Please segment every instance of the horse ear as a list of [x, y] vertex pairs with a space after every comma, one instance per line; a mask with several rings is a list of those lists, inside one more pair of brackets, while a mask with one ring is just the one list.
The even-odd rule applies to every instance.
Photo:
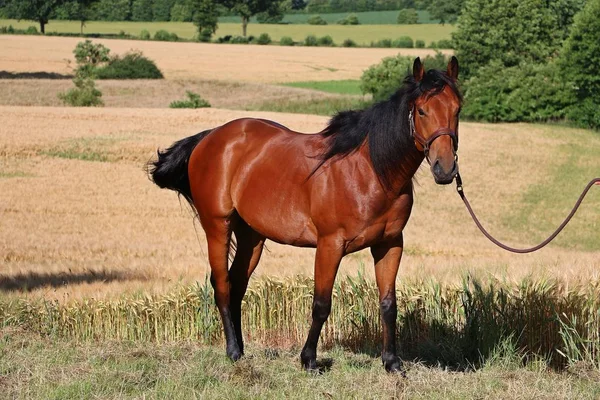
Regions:
[[414, 60], [413, 67], [413, 76], [416, 81], [419, 82], [421, 81], [424, 75], [424, 68], [419, 57], [418, 57]]
[[453, 55], [452, 57], [448, 64], [447, 69], [447, 75], [453, 79], [456, 80], [458, 77], [459, 70], [459, 66], [457, 58]]

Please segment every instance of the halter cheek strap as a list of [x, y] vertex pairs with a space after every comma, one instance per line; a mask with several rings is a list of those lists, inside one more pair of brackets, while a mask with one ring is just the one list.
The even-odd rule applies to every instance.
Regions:
[[415, 127], [413, 111], [411, 110], [409, 113], [409, 121], [411, 132], [418, 150], [423, 151], [428, 162], [429, 162], [429, 149], [432, 143], [437, 139], [442, 136], [450, 136], [453, 144], [453, 149], [455, 153], [458, 149], [458, 133], [449, 128], [443, 127], [436, 130], [429, 138], [425, 138], [417, 132]]

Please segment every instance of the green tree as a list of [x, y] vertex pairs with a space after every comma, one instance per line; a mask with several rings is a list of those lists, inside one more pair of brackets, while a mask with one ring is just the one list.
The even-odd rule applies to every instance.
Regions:
[[453, 39], [457, 56], [461, 63], [464, 80], [474, 74], [476, 70], [494, 60], [499, 60], [506, 68], [518, 65], [522, 62], [544, 63], [549, 58], [556, 55], [561, 43], [560, 37], [562, 33], [556, 32], [557, 16], [548, 6], [548, 0], [466, 0], [462, 13], [458, 20], [458, 29], [453, 35]]
[[418, 15], [415, 9], [403, 9], [399, 11], [397, 18], [397, 23], [400, 24], [417, 24], [418, 22]]
[[171, 16], [171, 11], [175, 3], [175, 0], [153, 0], [152, 13], [153, 11], [153, 21], [169, 21]]
[[572, 85], [578, 101], [569, 112], [569, 116], [584, 125], [600, 129], [600, 0], [589, 0], [584, 8], [576, 15], [568, 38], [564, 43], [559, 63], [563, 74]]
[[110, 21], [125, 21], [130, 19], [131, 15], [131, 9], [129, 0], [99, 0], [96, 7], [97, 14], [97, 18], [101, 20]]
[[49, 21], [49, 19], [58, 6], [60, 6], [66, 0], [6, 0], [5, 5], [5, 12], [7, 17], [22, 20], [20, 19], [37, 21], [40, 25], [40, 31], [43, 35], [45, 32], [45, 26]]
[[461, 13], [465, 0], [431, 0], [428, 5], [427, 9], [430, 13], [432, 18], [440, 20], [440, 23], [455, 23], [458, 17]]
[[171, 21], [182, 22], [192, 22], [192, 10], [188, 0], [177, 0], [173, 6], [171, 10], [170, 19]]
[[222, 4], [231, 11], [241, 17], [242, 21], [242, 28], [243, 36], [246, 37], [247, 31], [247, 26], [252, 16], [262, 13], [267, 14], [270, 18], [274, 18], [282, 13], [281, 6], [282, 0], [223, 0]]
[[153, 21], [152, 5], [153, 7], [153, 0], [133, 0], [131, 11], [132, 11], [131, 18], [134, 21]]
[[189, 6], [192, 13], [192, 21], [197, 28], [199, 39], [206, 41], [216, 32], [218, 25], [218, 11], [215, 2], [211, 0], [189, 0]]

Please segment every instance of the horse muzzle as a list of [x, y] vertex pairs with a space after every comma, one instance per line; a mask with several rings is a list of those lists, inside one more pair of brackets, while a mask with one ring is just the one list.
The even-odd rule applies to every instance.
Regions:
[[450, 170], [445, 170], [439, 160], [437, 160], [432, 164], [431, 169], [434, 179], [437, 184], [446, 185], [452, 183], [454, 179], [458, 173], [459, 168], [458, 163], [455, 159]]

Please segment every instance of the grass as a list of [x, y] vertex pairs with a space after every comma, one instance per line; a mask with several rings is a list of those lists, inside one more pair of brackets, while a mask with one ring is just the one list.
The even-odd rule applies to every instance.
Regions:
[[291, 101], [287, 100], [268, 101], [247, 107], [246, 110], [251, 111], [267, 111], [318, 115], [329, 116], [344, 110], [362, 108], [368, 104], [368, 101], [361, 97], [355, 96], [346, 96], [342, 97], [332, 97], [320, 99]]
[[[344, 18], [348, 15], [353, 14], [357, 16], [361, 24], [374, 25], [390, 24], [393, 25], [397, 24], [397, 17], [400, 10], [389, 10], [385, 11], [348, 12], [336, 13], [304, 13], [286, 14], [282, 22], [293, 24], [308, 24], [307, 20], [313, 15], [319, 15], [329, 24], [335, 24], [340, 20]], [[418, 21], [422, 24], [432, 24], [439, 22], [432, 19], [430, 13], [425, 10], [418, 10]], [[237, 23], [241, 20], [239, 16], [223, 16], [219, 18], [219, 23]], [[252, 17], [250, 23], [257, 23], [256, 17]]]
[[511, 356], [505, 356], [475, 372], [454, 372], [409, 361], [407, 378], [384, 373], [379, 358], [350, 352], [337, 348], [321, 353], [323, 357], [333, 360], [330, 370], [321, 375], [304, 373], [299, 367], [298, 352], [268, 347], [250, 346], [245, 357], [234, 365], [224, 357], [222, 348], [183, 342], [162, 345], [107, 341], [85, 344], [71, 341], [48, 339], [5, 329], [0, 331], [0, 382], [5, 398], [37, 398], [41, 399], [92, 398], [114, 399], [120, 398], [173, 399], [205, 398], [210, 399], [275, 399], [279, 398], [300, 399], [379, 399], [383, 398], [440, 399], [508, 398], [515, 399], [547, 398], [560, 399], [593, 399], [600, 396], [600, 391], [594, 376], [574, 368], [573, 372], [559, 374], [516, 364]]
[[[344, 40], [350, 38], [360, 45], [367, 45], [374, 41], [387, 38], [392, 40], [401, 36], [410, 36], [415, 40], [424, 40], [426, 44], [443, 39], [450, 39], [455, 27], [450, 25], [430, 24], [404, 25], [363, 25], [353, 26], [331, 25], [322, 26], [306, 25], [299, 25], [248, 24], [248, 35], [258, 36], [262, 33], [268, 33], [275, 41], [284, 36], [289, 36], [298, 42], [303, 41], [307, 35], [313, 34], [319, 37], [330, 35], [337, 44], [341, 44]], [[122, 22], [90, 21], [86, 23], [85, 33], [117, 34], [122, 31], [128, 34], [138, 36], [142, 30], [147, 29], [152, 36], [157, 31], [163, 29], [176, 34], [182, 38], [191, 39], [197, 34], [193, 23], [173, 22]], [[76, 21], [51, 20], [46, 28], [47, 32], [74, 33], [80, 33], [80, 24]], [[241, 24], [227, 23], [220, 23], [215, 37], [242, 34]], [[25, 29], [31, 25], [36, 25], [32, 21], [0, 20], [0, 26], [12, 25], [16, 28]]]
[[293, 82], [282, 84], [285, 86], [310, 89], [339, 94], [350, 95], [361, 95], [363, 94], [360, 88], [360, 80], [336, 80], [332, 81], [315, 81]]
[[[552, 164], [546, 179], [541, 182], [533, 184], [521, 195], [519, 207], [512, 207], [503, 218], [504, 225], [539, 242], [553, 232], [567, 215], [587, 182], [598, 175], [598, 166], [588, 161], [597, 153], [596, 146], [590, 146], [590, 141], [600, 146], [600, 137], [577, 137], [569, 143], [561, 144], [552, 158]], [[576, 216], [570, 223], [563, 234], [558, 237], [556, 243], [563, 247], [590, 250], [598, 249], [598, 232], [600, 228], [598, 214], [591, 205], [600, 201], [600, 192], [592, 187]], [[562, 135], [554, 133], [548, 136], [558, 141], [563, 141]], [[551, 218], [547, 216], [550, 211], [555, 217]]]
[[[461, 284], [443, 284], [433, 281], [404, 282], [397, 288], [399, 337], [403, 358], [417, 358], [428, 364], [460, 370], [478, 368], [498, 357], [499, 347], [512, 345], [524, 364], [537, 363], [560, 370], [566, 366], [584, 363], [600, 373], [600, 282], [566, 286], [556, 281], [543, 279], [514, 282], [506, 279], [481, 281], [465, 276]], [[117, 340], [164, 343], [191, 340], [210, 345], [222, 343], [222, 330], [210, 285], [206, 279], [203, 284], [187, 287], [162, 295], [132, 295], [113, 300], [96, 300], [91, 298], [63, 303], [32, 299], [0, 300], [0, 327], [12, 327], [54, 338], [82, 341]], [[243, 308], [243, 325], [250, 343], [288, 347], [301, 345], [308, 331], [312, 297], [312, 280], [300, 276], [286, 280], [263, 279], [253, 282], [245, 298]], [[334, 288], [332, 312], [322, 334], [322, 345], [326, 348], [341, 346], [346, 349], [374, 356], [380, 352], [380, 327], [377, 291], [374, 281], [359, 276], [338, 279]]]

